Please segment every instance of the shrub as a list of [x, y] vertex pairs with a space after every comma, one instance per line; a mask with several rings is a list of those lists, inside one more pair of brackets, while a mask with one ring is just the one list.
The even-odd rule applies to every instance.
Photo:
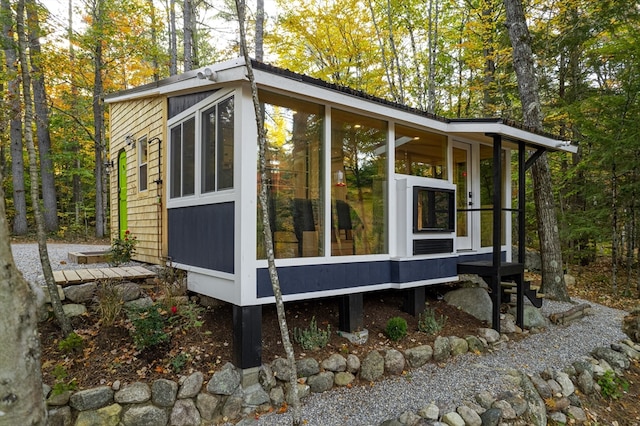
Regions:
[[118, 238], [113, 241], [111, 247], [109, 254], [109, 264], [112, 266], [116, 266], [130, 261], [132, 256], [135, 252], [135, 247], [138, 242], [136, 237], [131, 235], [130, 231], [126, 229], [124, 238]]
[[446, 322], [447, 318], [446, 316], [442, 315], [438, 318], [436, 318], [435, 311], [434, 309], [426, 307], [423, 313], [419, 314], [418, 329], [420, 331], [430, 335], [437, 334], [442, 330]]
[[394, 317], [389, 319], [386, 326], [386, 333], [389, 338], [394, 341], [398, 341], [407, 335], [407, 322], [404, 318], [400, 317]]
[[309, 327], [302, 330], [294, 327], [294, 340], [305, 350], [313, 350], [325, 347], [328, 343], [330, 336], [330, 325], [327, 325], [327, 330], [322, 330], [317, 327], [315, 317], [312, 317]]
[[74, 378], [68, 381], [64, 380], [68, 377], [68, 373], [62, 365], [58, 364], [52, 372], [53, 377], [54, 375], [55, 381], [54, 385], [52, 388], [52, 395], [59, 395], [67, 391], [75, 391], [78, 386], [76, 379]]
[[58, 348], [63, 352], [68, 353], [80, 350], [83, 346], [83, 338], [74, 332], [71, 332], [67, 337], [61, 340], [58, 344]]
[[171, 324], [175, 325], [177, 329], [184, 331], [195, 329], [199, 329], [203, 324], [202, 316], [204, 312], [204, 308], [193, 302], [187, 302], [186, 304], [169, 306], [167, 309], [171, 314], [169, 321]]
[[131, 309], [127, 312], [133, 326], [133, 328], [129, 330], [135, 345], [138, 350], [143, 350], [160, 344], [169, 340], [169, 336], [164, 330], [167, 319], [161, 313], [156, 305], [142, 308]]
[[188, 360], [188, 355], [182, 352], [177, 355], [171, 359], [170, 364], [172, 369], [175, 373], [179, 373], [185, 366]]
[[597, 382], [601, 389], [601, 393], [604, 397], [614, 399], [614, 400], [620, 398], [624, 392], [628, 391], [629, 387], [629, 383], [623, 378], [616, 375], [614, 371], [608, 370]]
[[102, 322], [102, 325], [109, 327], [113, 325], [122, 312], [123, 302], [121, 294], [119, 290], [112, 281], [108, 280], [106, 281], [100, 281], [98, 285], [95, 308]]

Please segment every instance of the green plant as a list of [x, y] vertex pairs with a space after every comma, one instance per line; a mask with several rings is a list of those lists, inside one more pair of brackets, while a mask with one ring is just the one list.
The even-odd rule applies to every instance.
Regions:
[[437, 334], [442, 330], [446, 322], [447, 318], [446, 316], [442, 315], [438, 318], [436, 318], [435, 310], [431, 308], [425, 307], [423, 313], [419, 314], [418, 327], [419, 331], [432, 335]]
[[61, 340], [58, 344], [58, 348], [63, 352], [68, 353], [80, 350], [83, 346], [83, 338], [74, 332], [71, 332], [67, 337]]
[[202, 316], [204, 312], [204, 308], [193, 302], [187, 302], [186, 304], [178, 305], [171, 305], [168, 309], [172, 314], [169, 319], [169, 322], [176, 325], [176, 327], [184, 331], [192, 329], [199, 329], [203, 324]]
[[601, 389], [601, 393], [604, 397], [613, 399], [617, 399], [623, 396], [624, 392], [628, 391], [629, 387], [629, 383], [623, 378], [616, 375], [612, 370], [608, 370], [597, 382]]
[[386, 333], [389, 338], [394, 341], [398, 341], [407, 335], [407, 322], [404, 318], [400, 317], [393, 317], [388, 320], [386, 327]]
[[59, 364], [53, 369], [52, 374], [55, 378], [55, 382], [52, 388], [52, 395], [59, 395], [63, 393], [68, 391], [72, 391], [76, 390], [78, 386], [75, 378], [68, 381], [66, 381], [68, 374], [63, 365]]
[[313, 350], [325, 347], [328, 343], [331, 333], [329, 324], [326, 330], [318, 329], [315, 317], [312, 317], [309, 327], [305, 329], [294, 328], [294, 340], [305, 350]]
[[170, 364], [172, 368], [172, 369], [175, 373], [179, 373], [185, 366], [187, 362], [188, 358], [188, 355], [184, 353], [180, 353], [171, 359]]
[[168, 319], [162, 315], [157, 305], [152, 305], [147, 307], [132, 309], [128, 310], [128, 316], [134, 328], [129, 330], [137, 349], [142, 350], [158, 345], [169, 340], [170, 336], [164, 330]]
[[100, 281], [97, 290], [95, 308], [103, 325], [108, 327], [112, 326], [120, 315], [123, 307], [123, 302], [121, 294], [119, 290], [112, 281], [108, 280], [106, 281]]
[[129, 230], [126, 230], [124, 234], [124, 238], [117, 238], [112, 243], [109, 254], [109, 265], [116, 266], [130, 261], [135, 251], [135, 247], [138, 242], [136, 237], [132, 235]]

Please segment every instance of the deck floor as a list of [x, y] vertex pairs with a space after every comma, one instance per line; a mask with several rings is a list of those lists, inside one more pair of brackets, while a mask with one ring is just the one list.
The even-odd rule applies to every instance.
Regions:
[[154, 277], [156, 273], [148, 269], [141, 266], [133, 266], [131, 267], [93, 268], [61, 270], [53, 272], [55, 282], [60, 285], [79, 284], [104, 279], [114, 279], [131, 280], [144, 279]]

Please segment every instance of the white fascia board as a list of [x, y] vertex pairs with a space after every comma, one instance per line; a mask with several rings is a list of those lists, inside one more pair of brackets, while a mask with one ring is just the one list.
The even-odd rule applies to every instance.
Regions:
[[547, 148], [553, 151], [563, 151], [573, 153], [577, 153], [577, 146], [570, 145], [569, 141], [565, 141], [534, 133], [498, 122], [468, 121], [470, 122], [451, 122], [448, 126], [448, 131], [455, 134], [474, 133], [493, 133], [502, 135], [511, 139], [523, 141], [535, 145]]

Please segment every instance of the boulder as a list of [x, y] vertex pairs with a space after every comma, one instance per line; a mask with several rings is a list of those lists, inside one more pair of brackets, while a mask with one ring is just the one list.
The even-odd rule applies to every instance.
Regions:
[[366, 381], [373, 381], [377, 380], [383, 376], [384, 372], [384, 358], [378, 351], [374, 350], [367, 355], [362, 362], [360, 372], [360, 378]]
[[64, 289], [64, 296], [69, 300], [75, 303], [84, 303], [92, 300], [93, 299], [97, 289], [97, 282], [89, 282], [89, 283], [74, 285], [69, 286]]
[[171, 407], [175, 402], [177, 396], [178, 388], [178, 384], [173, 381], [165, 379], [158, 379], [153, 382], [151, 387], [151, 391], [152, 399], [153, 404], [162, 407]]
[[168, 422], [168, 415], [164, 409], [150, 405], [134, 405], [125, 412], [122, 418], [122, 426], [151, 426], [166, 425]]
[[319, 373], [320, 371], [320, 366], [317, 360], [311, 357], [309, 358], [304, 358], [297, 361], [296, 362], [297, 377], [309, 377]]
[[321, 393], [329, 390], [333, 387], [334, 379], [334, 373], [328, 371], [309, 377], [307, 383], [312, 393]]
[[492, 302], [490, 297], [485, 289], [477, 287], [471, 288], [462, 288], [445, 293], [444, 300], [449, 304], [455, 306], [475, 317], [480, 320], [491, 324], [492, 318]]
[[333, 354], [326, 359], [322, 361], [321, 366], [324, 370], [335, 372], [342, 372], [346, 371], [347, 367], [347, 361], [342, 355], [338, 354]]
[[445, 361], [449, 357], [451, 353], [451, 349], [448, 337], [438, 336], [435, 340], [433, 344], [433, 357], [434, 361], [439, 362]]
[[214, 373], [207, 386], [207, 391], [212, 394], [229, 395], [234, 394], [241, 384], [241, 377], [239, 373], [231, 363], [227, 363], [221, 370]]
[[78, 411], [83, 411], [101, 408], [112, 403], [114, 394], [113, 390], [107, 386], [100, 386], [100, 387], [83, 390], [74, 393], [70, 398], [70, 404], [72, 408]]
[[173, 426], [183, 426], [200, 425], [201, 421], [201, 416], [193, 400], [191, 399], [181, 399], [177, 400], [171, 411], [170, 420], [170, 424]]
[[196, 400], [196, 406], [199, 412], [202, 419], [206, 421], [212, 421], [214, 417], [215, 412], [221, 400], [221, 398], [217, 396], [202, 392], [197, 395]]
[[432, 359], [433, 353], [433, 348], [429, 345], [421, 345], [405, 350], [405, 356], [408, 363], [411, 368], [417, 368], [422, 366]]
[[150, 387], [145, 383], [139, 382], [135, 382], [129, 385], [126, 385], [121, 389], [115, 393], [114, 398], [115, 402], [122, 404], [126, 404], [143, 403], [147, 401], [151, 398], [151, 392]]
[[186, 377], [182, 383], [177, 394], [177, 398], [181, 399], [186, 398], [192, 398], [196, 396], [201, 390], [204, 380], [204, 375], [200, 372], [194, 372], [194, 373]]
[[404, 370], [405, 365], [405, 361], [404, 357], [401, 352], [395, 349], [391, 349], [386, 351], [384, 358], [384, 367], [387, 374], [394, 375], [400, 375]]

